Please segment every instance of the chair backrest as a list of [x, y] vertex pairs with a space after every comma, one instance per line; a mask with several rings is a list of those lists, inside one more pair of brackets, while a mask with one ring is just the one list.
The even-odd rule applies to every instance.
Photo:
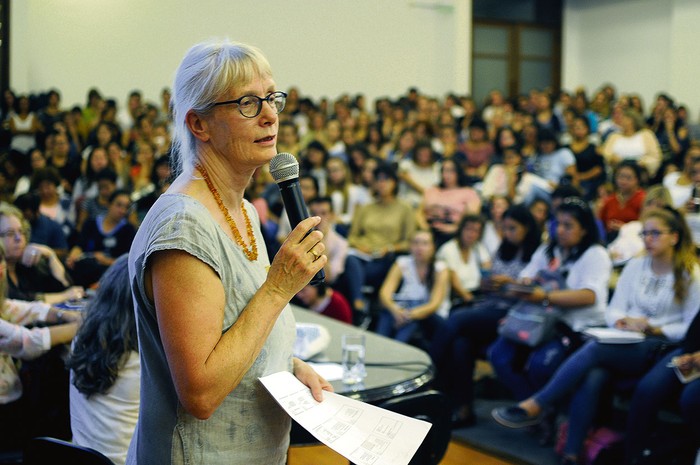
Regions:
[[451, 437], [450, 418], [451, 413], [447, 396], [440, 392], [434, 390], [430, 390], [394, 398], [379, 404], [379, 407], [414, 418], [426, 421], [432, 424], [430, 431], [412, 459], [409, 465], [437, 465], [443, 457], [447, 449]]
[[81, 446], [59, 439], [48, 437], [39, 437], [31, 439], [24, 452], [24, 465], [51, 465], [60, 463], [78, 465], [114, 465], [112, 461], [101, 453], [93, 449]]

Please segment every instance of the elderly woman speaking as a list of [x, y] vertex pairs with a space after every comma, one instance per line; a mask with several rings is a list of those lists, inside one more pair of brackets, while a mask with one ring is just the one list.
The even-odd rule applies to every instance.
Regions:
[[140, 415], [128, 455], [127, 464], [285, 464], [291, 421], [257, 378], [287, 369], [309, 388], [318, 402], [332, 386], [303, 362], [291, 356], [296, 326], [288, 303], [327, 262], [320, 231], [307, 232], [319, 223], [319, 217], [306, 218], [292, 231], [270, 265], [255, 209], [243, 196], [255, 170], [269, 162], [276, 153], [278, 113], [284, 109], [286, 94], [276, 89], [269, 63], [259, 50], [244, 44], [222, 43], [200, 43], [189, 50], [176, 73], [172, 96], [175, 162], [179, 176], [150, 209], [134, 241], [128, 262], [136, 309], [142, 371]]

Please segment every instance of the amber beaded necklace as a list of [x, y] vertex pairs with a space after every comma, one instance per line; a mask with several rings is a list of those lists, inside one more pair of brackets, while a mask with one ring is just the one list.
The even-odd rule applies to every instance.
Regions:
[[211, 181], [205, 168], [199, 163], [195, 163], [195, 167], [201, 174], [208, 188], [229, 225], [236, 242], [242, 249], [248, 260], [253, 261], [257, 260], [258, 254], [257, 244], [250, 219], [242, 201], [241, 205], [241, 210], [245, 221], [246, 231], [250, 240], [250, 246], [246, 245], [240, 233], [227, 208], [224, 204], [219, 193]]

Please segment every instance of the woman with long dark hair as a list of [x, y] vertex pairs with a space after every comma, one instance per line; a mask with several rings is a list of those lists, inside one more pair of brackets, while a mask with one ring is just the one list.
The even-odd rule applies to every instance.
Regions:
[[533, 255], [529, 263], [519, 274], [520, 282], [528, 284], [539, 281], [546, 275], [549, 282], [559, 281], [557, 290], [541, 285], [535, 286], [532, 292], [512, 292], [512, 296], [525, 301], [559, 308], [563, 312], [560, 323], [561, 335], [534, 348], [500, 336], [489, 350], [489, 358], [496, 373], [505, 386], [510, 389], [518, 400], [525, 399], [546, 383], [557, 368], [576, 346], [581, 331], [592, 326], [598, 326], [604, 323], [604, 311], [608, 298], [608, 287], [612, 266], [607, 250], [599, 244], [599, 235], [594, 216], [588, 205], [578, 197], [567, 197], [556, 211], [557, 226], [555, 235], [548, 244], [541, 245]]
[[[565, 464], [577, 464], [586, 435], [594, 419], [600, 391], [607, 380], [606, 374], [598, 369], [603, 369], [618, 378], [638, 378], [648, 371], [670, 345], [682, 340], [698, 310], [700, 295], [700, 273], [689, 228], [680, 213], [670, 208], [646, 210], [642, 218], [643, 228], [640, 234], [644, 239], [647, 256], [630, 259], [617, 282], [615, 293], [606, 312], [607, 325], [623, 330], [641, 333], [646, 337], [635, 344], [617, 345], [590, 340], [560, 367], [550, 381], [544, 387], [515, 406], [496, 409], [493, 413], [495, 419], [505, 426], [518, 427], [530, 425], [541, 421], [543, 413], [573, 393], [569, 415], [569, 433], [564, 451]], [[631, 452], [642, 453], [638, 444], [630, 448]]]
[[[430, 349], [430, 354], [437, 368], [437, 383], [449, 396], [454, 407], [453, 422], [456, 427], [472, 425], [475, 420], [473, 409], [473, 376], [476, 361], [487, 346], [496, 339], [498, 323], [504, 316], [515, 300], [495, 292], [490, 292], [483, 300], [462, 311], [453, 311], [446, 323], [434, 337]], [[493, 260], [491, 277], [483, 280], [482, 287], [485, 291], [496, 291], [506, 284], [515, 280], [531, 258], [541, 241], [541, 232], [529, 210], [525, 205], [519, 204], [508, 208], [503, 216], [503, 239]]]
[[66, 365], [71, 371], [70, 399], [71, 425], [74, 443], [95, 449], [106, 455], [116, 464], [123, 464], [138, 417], [140, 392], [140, 366], [134, 309], [128, 273], [128, 255], [121, 255], [103, 275], [95, 297], [84, 310], [85, 319], [74, 340], [71, 354]]

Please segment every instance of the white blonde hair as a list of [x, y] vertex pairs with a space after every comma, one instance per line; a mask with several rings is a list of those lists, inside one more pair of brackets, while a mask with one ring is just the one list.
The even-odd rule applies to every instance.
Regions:
[[196, 156], [195, 151], [196, 139], [187, 127], [186, 116], [190, 110], [203, 114], [209, 111], [217, 101], [230, 89], [246, 85], [258, 77], [266, 78], [272, 76], [271, 68], [267, 60], [259, 49], [249, 45], [224, 40], [199, 43], [188, 50], [176, 72], [172, 93], [171, 105], [173, 113], [173, 128], [172, 161], [174, 171], [176, 175], [187, 169], [191, 169], [194, 164]]

